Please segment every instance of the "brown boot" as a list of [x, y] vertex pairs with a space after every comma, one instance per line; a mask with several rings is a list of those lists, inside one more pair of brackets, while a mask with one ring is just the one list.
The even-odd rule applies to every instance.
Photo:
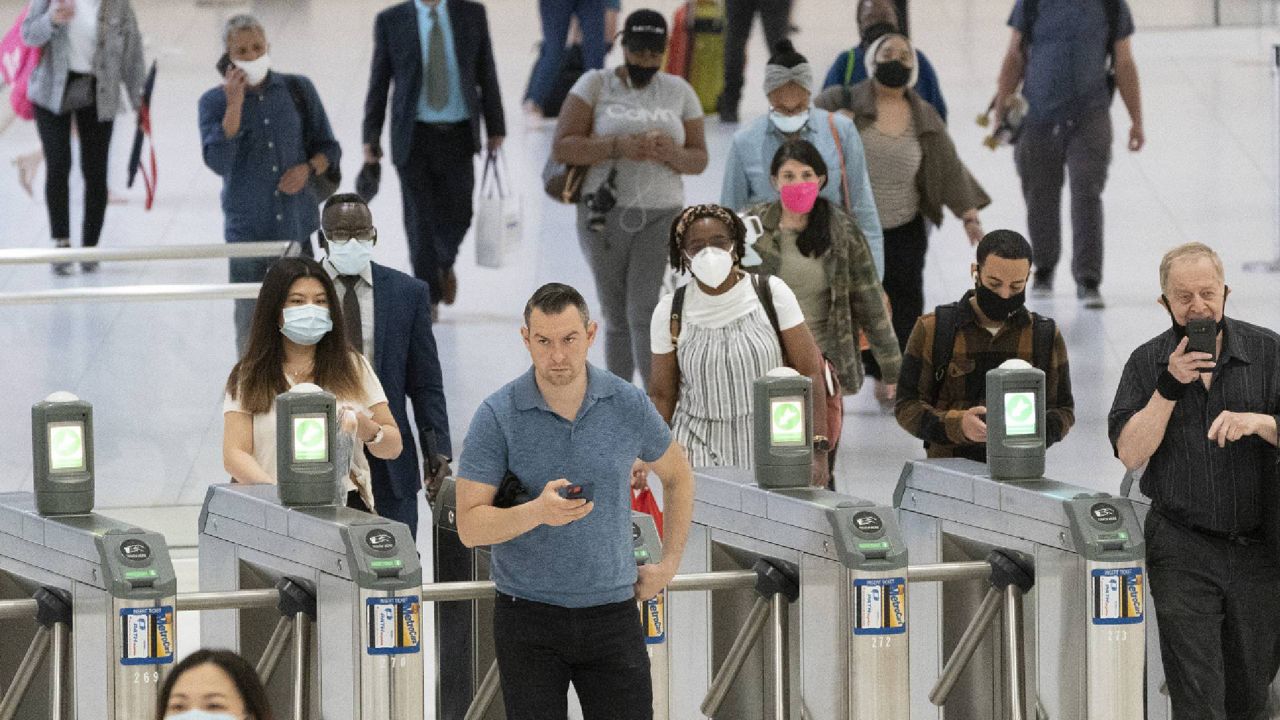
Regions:
[[455, 271], [451, 268], [443, 274], [441, 289], [441, 301], [446, 305], [452, 305], [456, 300], [458, 288], [458, 283]]

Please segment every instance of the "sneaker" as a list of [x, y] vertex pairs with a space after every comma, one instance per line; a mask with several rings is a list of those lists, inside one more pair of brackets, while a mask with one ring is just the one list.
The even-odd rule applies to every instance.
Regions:
[[442, 302], [446, 305], [453, 305], [456, 301], [458, 289], [458, 283], [457, 276], [452, 268], [444, 273], [441, 289], [442, 293]]
[[1054, 293], [1052, 272], [1046, 273], [1036, 272], [1033, 277], [1031, 297], [1043, 299], [1052, 297]]
[[721, 123], [731, 124], [735, 124], [739, 122], [739, 116], [736, 102], [731, 101], [722, 95], [716, 100], [716, 109]]
[[1105, 302], [1099, 290], [1096, 286], [1079, 286], [1077, 289], [1077, 297], [1085, 309], [1101, 309], [1105, 308]]
[[[61, 276], [71, 276], [74, 272], [74, 263], [70, 262], [53, 262], [51, 265], [52, 272], [56, 275]], [[68, 239], [58, 239], [54, 241], [56, 249], [67, 249], [71, 247]]]
[[94, 273], [99, 269], [100, 263], [97, 261], [88, 261], [80, 263], [80, 268], [83, 273]]

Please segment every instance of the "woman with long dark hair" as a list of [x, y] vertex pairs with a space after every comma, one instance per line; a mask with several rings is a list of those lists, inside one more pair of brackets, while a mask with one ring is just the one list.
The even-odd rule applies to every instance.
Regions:
[[[394, 460], [402, 450], [402, 439], [381, 385], [367, 360], [348, 344], [341, 312], [332, 312], [337, 294], [331, 278], [318, 262], [305, 258], [284, 258], [269, 269], [256, 302], [247, 349], [228, 377], [224, 407], [223, 465], [236, 481], [246, 483], [276, 483], [276, 437], [275, 398], [296, 384], [312, 383], [336, 396], [346, 429], [375, 457]], [[367, 462], [358, 447], [352, 456], [348, 504], [373, 510]]]
[[253, 665], [232, 651], [201, 649], [193, 653], [177, 664], [162, 685], [157, 705], [156, 720], [274, 720], [265, 690]]
[[806, 321], [824, 355], [834, 363], [844, 394], [857, 393], [863, 382], [863, 370], [858, 348], [859, 331], [865, 332], [872, 351], [884, 371], [887, 384], [896, 382], [902, 354], [883, 300], [883, 291], [866, 237], [852, 217], [820, 193], [829, 180], [827, 164], [815, 145], [803, 140], [789, 140], [779, 147], [770, 164], [770, 178], [781, 200], [752, 206], [745, 213], [759, 217], [764, 232], [753, 247], [762, 260], [760, 272], [780, 276], [795, 293]]

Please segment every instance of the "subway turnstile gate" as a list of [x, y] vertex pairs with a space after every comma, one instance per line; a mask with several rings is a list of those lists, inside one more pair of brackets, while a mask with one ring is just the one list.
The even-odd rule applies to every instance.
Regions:
[[[750, 469], [697, 469], [694, 523], [680, 572], [693, 573], [756, 567], [761, 560], [793, 575], [800, 592], [789, 608], [773, 594], [775, 610], [786, 612], [785, 633], [773, 633], [742, 659], [737, 641], [743, 617], [750, 622], [764, 592], [730, 591], [671, 594], [668, 598], [671, 653], [682, 670], [670, 676], [672, 717], [695, 717], [689, 710], [710, 694], [722, 695], [711, 717], [738, 720], [762, 720], [766, 718], [836, 718], [891, 720], [908, 718], [908, 666], [907, 555], [894, 511], [863, 500], [818, 489], [799, 488], [767, 490], [756, 486]], [[730, 660], [738, 665], [739, 682], [723, 688], [712, 673]], [[778, 688], [787, 688], [787, 699], [776, 698]], [[785, 652], [777, 653], [778, 642], [787, 643]]]
[[[350, 718], [354, 720], [395, 720], [424, 717], [424, 704], [421, 591], [422, 573], [414, 543], [407, 526], [366, 513], [336, 506], [285, 507], [280, 504], [275, 486], [230, 484], [210, 487], [200, 519], [199, 555], [201, 591], [215, 592], [283, 586], [296, 596], [309, 594], [314, 607], [314, 627], [302, 674], [304, 688], [291, 693], [287, 682], [269, 682], [268, 691], [279, 714], [289, 717], [281, 708], [292, 707], [294, 717]], [[255, 659], [268, 651], [280, 614], [261, 610], [205, 610], [201, 618], [202, 644], [211, 647], [229, 647]], [[305, 617], [308, 597], [297, 597], [290, 611]]]
[[176, 644], [174, 604], [176, 581], [164, 537], [93, 513], [45, 517], [37, 513], [32, 493], [0, 493], [0, 601], [39, 597], [30, 616], [0, 620], [5, 649], [0, 655], [0, 677], [9, 689], [0, 705], [0, 718], [73, 718], [77, 720], [130, 720], [152, 716], [164, 672], [173, 661]]
[[[1144, 687], [1146, 627], [1145, 552], [1142, 530], [1129, 500], [1091, 493], [1083, 488], [1048, 479], [1002, 482], [991, 480], [984, 465], [963, 458], [912, 461], [905, 466], [895, 496], [904, 537], [914, 560], [921, 562], [963, 561], [986, 556], [994, 548], [1011, 548], [1034, 558], [1036, 591], [1027, 596], [1026, 660], [1018, 670], [1026, 673], [1026, 704], [1037, 709], [1029, 716], [1062, 720], [1141, 720], [1147, 699], [1159, 703], [1158, 687]], [[916, 630], [911, 637], [912, 682], [930, 682], [961, 638], [955, 618], [969, 617], [981, 604], [983, 588], [968, 584], [915, 588], [909, 604]], [[942, 708], [934, 707], [923, 694], [912, 697], [912, 719], [1009, 720], [1011, 713], [998, 698], [1007, 687], [1009, 654], [997, 635], [976, 647], [977, 662], [962, 676]]]

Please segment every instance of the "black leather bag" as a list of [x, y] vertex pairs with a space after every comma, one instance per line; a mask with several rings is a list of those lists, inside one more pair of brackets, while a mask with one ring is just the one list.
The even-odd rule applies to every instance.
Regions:
[[[314, 128], [311, 127], [310, 120], [309, 104], [300, 83], [296, 78], [289, 77], [286, 81], [293, 102], [302, 122], [303, 132], [303, 143], [306, 150], [308, 160], [316, 154], [314, 143]], [[312, 174], [309, 182], [318, 202], [322, 203], [338, 191], [342, 179], [341, 170], [337, 163], [330, 163], [325, 173], [318, 175]]]

